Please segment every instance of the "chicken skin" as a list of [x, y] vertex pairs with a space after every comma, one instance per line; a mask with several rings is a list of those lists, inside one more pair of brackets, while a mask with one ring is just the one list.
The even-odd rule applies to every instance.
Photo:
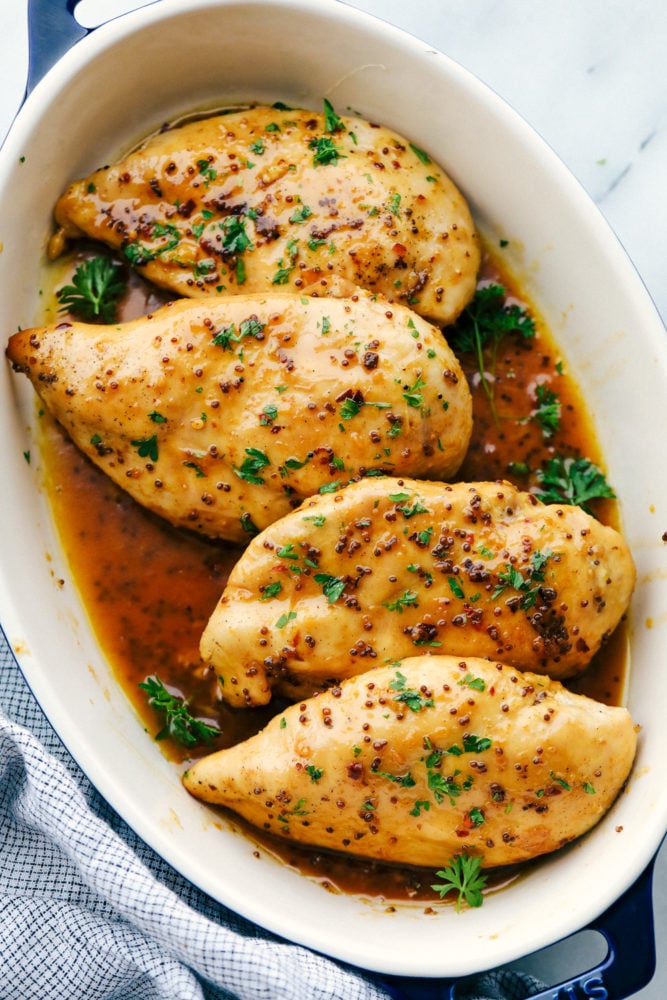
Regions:
[[262, 830], [299, 842], [391, 862], [440, 867], [462, 852], [480, 857], [484, 868], [521, 862], [555, 850], [592, 827], [610, 807], [629, 773], [636, 749], [636, 735], [629, 712], [569, 692], [557, 681], [482, 659], [441, 656], [419, 656], [373, 670], [279, 714], [261, 732], [242, 743], [201, 759], [184, 774], [185, 787], [196, 797], [231, 808]]
[[253, 540], [239, 559], [203, 634], [200, 649], [203, 660], [213, 665], [221, 681], [223, 698], [235, 706], [269, 703], [273, 692], [294, 700], [388, 661], [421, 652], [488, 657], [561, 679], [581, 672], [626, 611], [636, 575], [629, 549], [620, 534], [573, 505], [546, 505], [506, 482], [442, 484], [387, 478], [360, 481], [331, 496], [316, 496]]
[[154, 283], [183, 296], [268, 292], [280, 286], [296, 291], [331, 273], [406, 305], [440, 325], [451, 324], [474, 294], [481, 253], [467, 203], [445, 172], [422, 151], [388, 129], [357, 119], [303, 110], [257, 107], [192, 122], [161, 132], [123, 160], [72, 183], [56, 203], [55, 218], [59, 227], [49, 247], [55, 257], [69, 239], [85, 235], [110, 245]]
[[68, 323], [22, 331], [11, 337], [7, 352], [16, 369], [27, 374], [44, 403], [82, 451], [139, 503], [176, 525], [232, 541], [244, 541], [318, 491], [333, 491], [355, 477], [391, 473], [446, 479], [455, 473], [465, 454], [472, 429], [472, 406], [467, 381], [440, 332], [404, 306], [391, 306], [365, 291], [347, 299], [273, 294], [216, 297], [206, 301], [177, 300], [140, 319], [115, 326]]

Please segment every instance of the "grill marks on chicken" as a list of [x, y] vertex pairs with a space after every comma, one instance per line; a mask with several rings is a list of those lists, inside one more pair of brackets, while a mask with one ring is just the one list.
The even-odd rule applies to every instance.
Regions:
[[66, 323], [19, 332], [10, 339], [7, 354], [17, 369], [27, 374], [44, 403], [82, 451], [138, 502], [173, 523], [215, 537], [242, 542], [321, 489], [333, 491], [355, 477], [393, 473], [446, 479], [455, 473], [467, 450], [472, 424], [471, 398], [465, 377], [440, 332], [411, 311], [362, 292], [349, 299], [304, 297], [279, 293], [172, 302], [151, 315], [113, 327]]
[[573, 505], [545, 505], [508, 483], [441, 484], [386, 478], [356, 482], [333, 496], [316, 496], [253, 540], [239, 560], [202, 637], [201, 654], [221, 678], [223, 699], [237, 706], [266, 704], [275, 692], [293, 700], [390, 660], [421, 652], [487, 657], [562, 679], [583, 670], [627, 609], [636, 576], [632, 559], [622, 536]]
[[67, 239], [86, 235], [112, 246], [156, 284], [184, 296], [265, 292], [280, 286], [297, 292], [321, 277], [335, 274], [411, 307], [441, 325], [452, 323], [474, 294], [481, 252], [467, 203], [442, 168], [406, 140], [387, 129], [355, 118], [328, 118], [312, 111], [259, 107], [188, 123], [162, 132], [120, 162], [72, 183], [59, 199], [54, 213], [59, 229], [50, 245], [51, 256], [57, 255]]
[[588, 831], [612, 804], [631, 768], [637, 740], [629, 713], [569, 692], [556, 681], [481, 659], [423, 655], [377, 669], [280, 713], [254, 738], [199, 760], [184, 776], [185, 787], [198, 798], [233, 809], [258, 828], [295, 841], [387, 861], [436, 867], [463, 852], [482, 857], [484, 867], [512, 864], [550, 852]]

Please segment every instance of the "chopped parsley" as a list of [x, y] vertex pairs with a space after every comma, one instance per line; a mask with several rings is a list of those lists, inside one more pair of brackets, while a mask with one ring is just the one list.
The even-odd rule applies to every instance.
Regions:
[[467, 673], [464, 678], [458, 681], [458, 686], [462, 686], [482, 692], [486, 691], [486, 683], [483, 678], [477, 677], [470, 673]]
[[477, 807], [472, 807], [468, 813], [468, 818], [472, 826], [476, 828], [484, 824], [485, 818], [483, 811]]
[[474, 734], [464, 734], [461, 748], [458, 744], [454, 744], [444, 751], [448, 755], [459, 756], [465, 753], [473, 753], [477, 754], [489, 749], [492, 744], [492, 740], [487, 737], [479, 737]]
[[246, 250], [255, 248], [247, 233], [245, 227], [245, 222], [243, 216], [231, 215], [226, 217], [220, 225], [223, 231], [222, 250], [224, 254], [231, 255], [243, 254]]
[[420, 391], [426, 384], [425, 380], [418, 376], [415, 381], [414, 385], [410, 388], [403, 392], [403, 396], [409, 406], [415, 408], [421, 407], [423, 403], [423, 397], [421, 391]]
[[405, 775], [394, 775], [390, 773], [377, 770], [371, 767], [371, 772], [374, 774], [387, 779], [396, 784], [402, 787], [414, 787], [416, 783], [409, 770]]
[[131, 446], [136, 447], [140, 457], [144, 458], [148, 458], [153, 462], [158, 461], [158, 447], [157, 434], [150, 437], [131, 441]]
[[278, 416], [278, 410], [276, 406], [272, 404], [266, 404], [263, 408], [262, 412], [259, 418], [261, 426], [271, 426]]
[[282, 585], [280, 581], [276, 581], [269, 584], [264, 585], [260, 587], [260, 600], [264, 601], [272, 599], [278, 596], [282, 589]]
[[546, 384], [539, 384], [536, 388], [536, 396], [537, 406], [531, 416], [538, 423], [545, 438], [550, 437], [560, 429], [561, 411], [561, 405], [559, 397]]
[[316, 573], [314, 577], [315, 582], [322, 586], [323, 593], [329, 604], [335, 603], [344, 591], [346, 584], [346, 579], [322, 573]]
[[410, 494], [390, 494], [388, 498], [397, 503], [397, 509], [407, 520], [418, 514], [429, 512], [428, 508], [423, 504], [419, 498], [415, 499], [410, 506], [405, 502], [410, 499]]
[[192, 461], [183, 461], [182, 465], [195, 471], [196, 478], [205, 478], [205, 474], [201, 468], [196, 462]]
[[320, 494], [324, 494], [335, 493], [339, 489], [341, 481], [338, 480], [326, 483], [320, 486], [318, 491]]
[[341, 119], [335, 112], [331, 103], [326, 98], [323, 100], [325, 121], [325, 131], [329, 133], [333, 133], [344, 129], [344, 125]]
[[326, 516], [319, 514], [321, 515], [312, 515], [304, 516], [303, 520], [307, 522], [309, 521], [313, 523], [314, 526], [319, 527], [324, 525], [326, 521]]
[[277, 628], [281, 629], [286, 626], [289, 622], [293, 621], [297, 616], [296, 611], [291, 611], [284, 614], [279, 617], [275, 624]]
[[286, 243], [287, 259], [287, 265], [282, 257], [278, 262], [278, 268], [272, 279], [272, 284], [277, 285], [287, 284], [289, 281], [289, 277], [295, 266], [296, 259], [298, 254], [298, 239], [291, 239]]
[[312, 138], [309, 143], [309, 147], [313, 152], [313, 166], [336, 164], [339, 158], [345, 158], [345, 154], [340, 153], [340, 147], [336, 146], [332, 139], [326, 136]]
[[427, 707], [433, 707], [434, 703], [432, 697], [428, 696], [421, 690], [411, 689], [406, 687], [406, 677], [398, 670], [395, 677], [388, 686], [397, 693], [392, 700], [405, 704], [412, 712], [417, 712]]
[[412, 143], [409, 143], [410, 148], [420, 161], [422, 164], [427, 165], [431, 163], [431, 158], [423, 150]]
[[301, 204], [289, 218], [289, 222], [298, 224], [303, 223], [312, 215], [312, 211], [306, 204]]
[[388, 610], [393, 611], [403, 612], [404, 608], [418, 606], [418, 595], [413, 591], [409, 590], [405, 590], [394, 602], [385, 602], [384, 605]]
[[518, 591], [522, 596], [519, 607], [523, 610], [527, 610], [533, 607], [537, 599], [540, 587], [545, 579], [545, 568], [548, 560], [554, 556], [552, 552], [535, 550], [531, 555], [530, 565], [527, 570], [525, 575], [510, 563], [505, 563], [505, 569], [498, 573], [498, 582], [492, 594], [492, 600], [497, 599], [507, 587]]
[[245, 533], [253, 537], [259, 533], [259, 530], [253, 521], [251, 516], [247, 511], [241, 515], [240, 520], [241, 527], [244, 532]]
[[215, 169], [211, 165], [211, 161], [207, 159], [201, 159], [197, 161], [197, 165], [199, 172], [205, 179], [205, 186], [208, 187], [210, 182], [216, 179], [217, 173]]
[[264, 485], [264, 480], [259, 474], [260, 471], [270, 465], [270, 461], [266, 454], [258, 449], [252, 448], [245, 448], [246, 457], [239, 469], [233, 465], [233, 470], [239, 478], [255, 485]]
[[288, 543], [287, 545], [279, 547], [276, 551], [276, 556], [281, 559], [286, 559], [295, 561], [299, 559], [299, 555], [295, 548], [293, 543]]
[[222, 347], [224, 350], [232, 349], [232, 345], [240, 342], [246, 337], [251, 336], [257, 339], [261, 337], [265, 324], [260, 321], [254, 314], [241, 322], [238, 333], [233, 323], [223, 327], [215, 333], [211, 341], [213, 345]]

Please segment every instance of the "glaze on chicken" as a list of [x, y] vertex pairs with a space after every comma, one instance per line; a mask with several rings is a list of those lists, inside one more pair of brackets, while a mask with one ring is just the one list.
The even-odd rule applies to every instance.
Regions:
[[266, 832], [295, 841], [385, 861], [439, 867], [461, 852], [481, 858], [484, 867], [512, 864], [553, 851], [590, 829], [609, 808], [631, 769], [637, 740], [629, 712], [569, 692], [558, 682], [487, 660], [434, 655], [411, 658], [378, 668], [276, 715], [264, 730], [244, 742], [201, 759], [184, 774], [185, 788], [204, 801], [229, 807]]
[[457, 360], [438, 331], [410, 310], [362, 292], [348, 299], [274, 294], [215, 297], [205, 302], [179, 299], [138, 320], [110, 327], [68, 322], [19, 332], [10, 338], [8, 356], [31, 380], [41, 399], [83, 452], [142, 505], [176, 525], [233, 541], [244, 541], [318, 491], [334, 491], [353, 478], [391, 473], [446, 479], [455, 473], [465, 455], [473, 423], [469, 388]]
[[423, 652], [495, 658], [519, 668], [565, 679], [583, 670], [626, 611], [636, 578], [632, 559], [623, 537], [574, 505], [546, 505], [507, 482], [440, 484], [384, 477], [355, 482], [337, 494], [314, 497], [252, 541], [239, 560], [201, 639], [201, 655], [222, 680], [222, 698], [239, 707], [266, 704], [274, 692], [295, 699], [391, 660]]
[[59, 199], [54, 212], [59, 228], [50, 245], [51, 256], [59, 254], [68, 239], [89, 236], [115, 249], [153, 283], [183, 296], [268, 292], [282, 288], [297, 291], [332, 273], [403, 304], [441, 325], [452, 323], [474, 294], [481, 254], [467, 203], [443, 169], [418, 148], [386, 128], [355, 118], [332, 116], [305, 110], [258, 107], [193, 122], [161, 132], [121, 161], [72, 183]]

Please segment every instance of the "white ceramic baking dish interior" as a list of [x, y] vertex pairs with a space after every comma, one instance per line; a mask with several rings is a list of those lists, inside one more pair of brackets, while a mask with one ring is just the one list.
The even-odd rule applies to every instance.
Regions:
[[177, 771], [163, 756], [122, 692], [92, 633], [59, 543], [42, 487], [32, 389], [1, 366], [0, 443], [4, 463], [0, 484], [0, 608], [3, 626], [27, 680], [57, 732], [94, 784], [139, 835], [187, 878], [233, 910], [290, 939], [367, 969], [412, 976], [460, 976], [525, 955], [586, 925], [629, 887], [656, 851], [667, 824], [667, 791], [662, 770], [667, 754], [667, 675], [663, 663], [667, 623], [667, 477], [662, 434], [667, 386], [667, 346], [662, 325], [638, 277], [598, 212], [551, 151], [492, 91], [431, 47], [333, 0], [163, 1], [105, 25], [73, 48], [29, 96], [3, 149], [0, 166], [0, 306], [4, 336], [38, 320], [43, 258], [54, 202], [67, 182], [109, 161], [158, 125], [194, 108], [252, 100], [320, 108], [324, 96], [340, 111], [350, 108], [403, 134], [443, 164], [468, 197], [483, 234], [510, 239], [510, 260], [550, 325], [591, 409], [639, 573], [630, 622], [631, 666], [627, 703], [641, 729], [634, 775], [611, 812], [590, 835], [526, 873], [510, 888], [490, 894], [481, 909], [425, 916], [423, 904], [399, 905], [393, 914], [372, 901], [324, 891], [318, 883], [267, 857], [253, 858], [254, 845], [183, 791]]

